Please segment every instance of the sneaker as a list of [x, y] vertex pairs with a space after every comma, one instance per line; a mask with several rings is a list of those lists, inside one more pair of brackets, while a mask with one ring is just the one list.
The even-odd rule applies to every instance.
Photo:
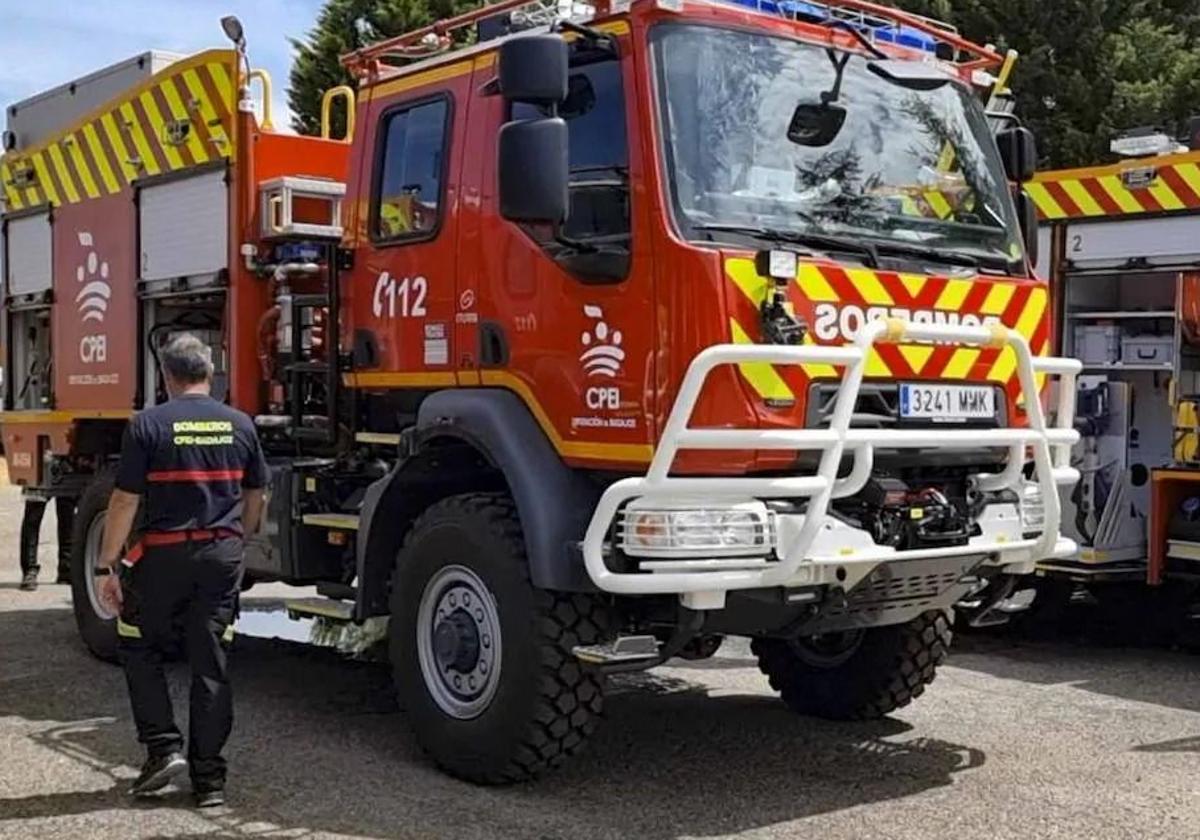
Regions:
[[194, 792], [194, 797], [196, 808], [208, 808], [221, 806], [225, 804], [225, 799], [224, 790], [220, 788], [215, 788], [211, 789], [199, 790]]
[[58, 584], [70, 584], [71, 580], [69, 570], [59, 570], [56, 576], [55, 583]]
[[18, 588], [23, 591], [34, 591], [37, 589], [38, 575], [37, 571], [28, 571], [23, 574]]
[[148, 758], [130, 789], [131, 794], [137, 796], [149, 794], [160, 790], [171, 782], [174, 777], [187, 769], [187, 762], [180, 752], [173, 752], [167, 754]]

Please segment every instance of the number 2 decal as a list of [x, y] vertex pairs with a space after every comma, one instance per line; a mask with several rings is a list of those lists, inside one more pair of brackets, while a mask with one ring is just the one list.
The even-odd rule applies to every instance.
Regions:
[[375, 286], [373, 298], [373, 312], [376, 317], [397, 318], [397, 305], [399, 301], [399, 317], [424, 317], [426, 313], [427, 279], [419, 275], [412, 278], [405, 277], [399, 283], [385, 270], [379, 276]]
[[1083, 251], [1083, 239], [1082, 235], [1076, 234], [1071, 237], [1071, 253], [1079, 253]]

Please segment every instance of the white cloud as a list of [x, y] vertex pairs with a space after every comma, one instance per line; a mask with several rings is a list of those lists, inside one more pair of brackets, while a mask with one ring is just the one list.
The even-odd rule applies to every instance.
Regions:
[[287, 125], [286, 91], [291, 60], [289, 37], [302, 37], [313, 25], [322, 0], [103, 0], [95, 2], [0, 0], [0, 106], [4, 106], [151, 49], [188, 54], [228, 44], [218, 24], [222, 15], [235, 13], [244, 24], [252, 66], [265, 68], [274, 80], [273, 107], [277, 127]]

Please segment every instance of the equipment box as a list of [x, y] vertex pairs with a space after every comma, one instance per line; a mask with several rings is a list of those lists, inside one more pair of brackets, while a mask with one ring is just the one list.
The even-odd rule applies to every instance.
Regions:
[[1119, 326], [1108, 324], [1081, 324], [1074, 327], [1074, 354], [1082, 363], [1090, 365], [1105, 365], [1115, 363], [1121, 356], [1121, 336]]
[[1123, 364], [1158, 364], [1167, 365], [1172, 363], [1174, 355], [1174, 335], [1125, 335], [1121, 341], [1121, 360]]
[[52, 137], [111, 99], [142, 83], [171, 64], [183, 58], [182, 54], [160, 51], [148, 51], [30, 97], [7, 108], [7, 129], [12, 132], [16, 149], [31, 148]]

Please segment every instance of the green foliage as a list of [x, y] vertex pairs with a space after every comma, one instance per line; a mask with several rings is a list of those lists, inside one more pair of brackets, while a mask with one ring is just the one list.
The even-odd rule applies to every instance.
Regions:
[[[320, 130], [320, 103], [325, 90], [346, 83], [355, 87], [355, 81], [340, 63], [340, 56], [359, 48], [406, 32], [458, 13], [474, 4], [466, 0], [326, 0], [314, 26], [303, 40], [292, 39], [295, 58], [291, 72], [288, 99], [293, 115], [293, 128], [302, 134], [318, 134]], [[333, 115], [333, 134], [340, 137], [344, 129], [344, 117], [340, 112]]]
[[1038, 134], [1044, 164], [1052, 167], [1087, 165], [1110, 159], [1109, 142], [1125, 129], [1149, 125], [1160, 126], [1172, 134], [1182, 137], [1188, 117], [1200, 113], [1200, 6], [1194, 0], [895, 0], [894, 5], [954, 23], [971, 40], [1021, 52], [1011, 84], [1018, 99], [1018, 112]]

